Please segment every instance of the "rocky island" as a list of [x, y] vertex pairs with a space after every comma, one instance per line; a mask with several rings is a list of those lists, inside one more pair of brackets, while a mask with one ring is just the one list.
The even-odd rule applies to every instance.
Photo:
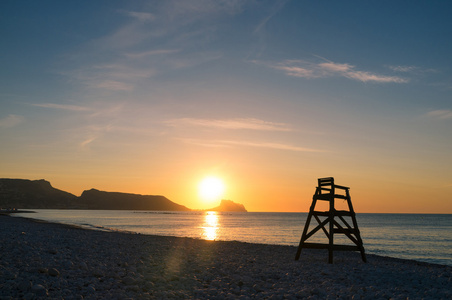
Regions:
[[244, 205], [236, 203], [230, 200], [221, 200], [221, 202], [219, 206], [209, 209], [206, 210], [208, 211], [227, 212], [247, 212], [247, 211], [244, 206]]

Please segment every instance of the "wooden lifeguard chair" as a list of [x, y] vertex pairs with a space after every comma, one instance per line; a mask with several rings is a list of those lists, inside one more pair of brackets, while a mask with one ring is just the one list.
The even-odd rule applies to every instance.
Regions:
[[[299, 259], [302, 249], [303, 248], [324, 249], [328, 249], [328, 263], [333, 263], [333, 251], [360, 251], [362, 259], [366, 263], [366, 258], [362, 241], [358, 227], [354, 210], [352, 205], [349, 191], [349, 187], [346, 187], [334, 184], [334, 177], [318, 178], [318, 185], [316, 189], [306, 222], [296, 254], [295, 260]], [[321, 229], [324, 232], [328, 240], [328, 244], [309, 242], [306, 241]], [[351, 245], [334, 245], [334, 234], [343, 234], [353, 242]], [[316, 211], [315, 207], [318, 200], [325, 201], [329, 201], [329, 211]], [[339, 199], [346, 200], [348, 205], [348, 210], [335, 210], [335, 199]], [[317, 221], [318, 225], [308, 232], [312, 217]], [[346, 217], [351, 218], [351, 224], [347, 222]]]

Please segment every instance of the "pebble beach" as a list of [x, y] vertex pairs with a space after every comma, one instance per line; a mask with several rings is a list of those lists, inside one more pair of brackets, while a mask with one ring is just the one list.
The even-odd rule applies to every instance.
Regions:
[[334, 252], [334, 264], [327, 264], [327, 251], [303, 249], [299, 262], [294, 260], [297, 247], [233, 242], [209, 241], [195, 239], [90, 230], [62, 224], [50, 223], [0, 214], [0, 299], [310, 299], [452, 299], [452, 267], [367, 254], [367, 263], [363, 263], [358, 252]]

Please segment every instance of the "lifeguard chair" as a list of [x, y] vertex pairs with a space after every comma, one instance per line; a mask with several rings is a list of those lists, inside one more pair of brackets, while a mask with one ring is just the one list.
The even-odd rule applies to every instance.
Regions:
[[[328, 263], [333, 263], [333, 251], [360, 251], [363, 262], [367, 262], [362, 241], [350, 197], [349, 188], [334, 184], [334, 177], [318, 178], [318, 185], [316, 189], [306, 222], [296, 254], [295, 260], [299, 259], [301, 252], [303, 248], [324, 249], [328, 249]], [[320, 230], [324, 231], [329, 243], [321, 243], [307, 242], [307, 240]], [[352, 241], [352, 245], [338, 245], [334, 244], [334, 234], [343, 234]], [[315, 207], [318, 200], [323, 201], [329, 201], [329, 211], [316, 211]], [[339, 199], [346, 200], [348, 205], [348, 210], [335, 210], [335, 199]], [[310, 224], [312, 217], [319, 223], [316, 227], [309, 231]], [[351, 218], [351, 224], [347, 221], [346, 217]]]

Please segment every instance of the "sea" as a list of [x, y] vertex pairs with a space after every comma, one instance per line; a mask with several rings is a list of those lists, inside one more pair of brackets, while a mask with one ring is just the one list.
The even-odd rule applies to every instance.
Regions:
[[[196, 211], [184, 212], [105, 210], [54, 210], [40, 209], [30, 213], [17, 213], [16, 216], [74, 225], [97, 230], [112, 231], [123, 231], [142, 234], [198, 238], [199, 239], [223, 241], [239, 241], [253, 243], [298, 246], [308, 213], [252, 212], [216, 212]], [[381, 214], [359, 213], [356, 217], [366, 253], [452, 266], [452, 214]], [[320, 230], [307, 241], [326, 243], [326, 235]], [[342, 235], [334, 234], [335, 244], [347, 244], [352, 242]], [[316, 221], [312, 218], [311, 225], [317, 225]]]

